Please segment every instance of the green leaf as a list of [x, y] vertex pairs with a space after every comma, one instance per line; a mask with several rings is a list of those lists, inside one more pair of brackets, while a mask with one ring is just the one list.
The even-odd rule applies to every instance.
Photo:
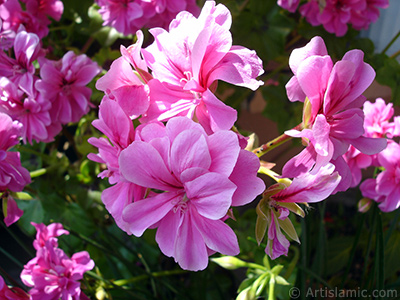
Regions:
[[278, 220], [279, 225], [286, 234], [293, 240], [299, 243], [300, 243], [297, 233], [290, 219], [288, 218], [287, 218], [283, 220], [279, 219]]

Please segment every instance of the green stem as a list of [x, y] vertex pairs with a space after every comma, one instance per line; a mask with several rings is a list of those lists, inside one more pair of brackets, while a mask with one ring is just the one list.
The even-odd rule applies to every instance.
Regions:
[[[365, 288], [367, 285], [367, 281], [366, 283], [367, 277], [366, 279], [367, 273], [368, 263], [372, 246], [372, 240], [373, 234], [370, 234], [368, 239], [367, 248], [366, 254], [364, 260], [364, 268], [362, 277], [362, 281], [361, 281], [363, 284], [362, 288]], [[372, 209], [371, 229], [375, 227], [376, 216], [376, 212], [377, 208], [375, 204]]]
[[[285, 134], [282, 134], [274, 139], [262, 145], [258, 148], [254, 149], [253, 152], [254, 153], [259, 157], [263, 156], [263, 155], [288, 141], [292, 139], [292, 137]], [[292, 129], [297, 130], [302, 130], [303, 128], [303, 124], [301, 123]]]
[[388, 44], [384, 49], [382, 52], [382, 54], [385, 54], [388, 50], [400, 36], [400, 31], [399, 31]]
[[114, 284], [118, 286], [123, 286], [128, 284], [133, 283], [151, 278], [155, 278], [168, 276], [175, 275], [185, 274], [189, 272], [186, 270], [177, 269], [179, 270], [170, 270], [166, 271], [154, 272], [149, 274], [145, 274], [134, 277], [128, 279], [124, 279], [113, 281], [113, 285]]
[[398, 50], [398, 51], [394, 53], [394, 54], [390, 56], [391, 59], [395, 59], [396, 57], [400, 55], [400, 50]]
[[33, 178], [39, 177], [46, 174], [47, 173], [47, 169], [46, 168], [43, 168], [30, 172], [30, 177]]
[[271, 279], [269, 281], [269, 287], [268, 296], [268, 300], [273, 300], [277, 299], [275, 297], [275, 280], [274, 275], [271, 275]]

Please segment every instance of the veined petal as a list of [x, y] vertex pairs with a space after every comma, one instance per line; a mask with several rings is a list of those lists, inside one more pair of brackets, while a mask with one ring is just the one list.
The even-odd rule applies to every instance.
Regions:
[[220, 219], [225, 216], [232, 203], [232, 197], [237, 186], [229, 180], [226, 176], [216, 173], [212, 173], [210, 172], [199, 177], [189, 182], [184, 183], [187, 196], [192, 204], [196, 207], [198, 213], [204, 217], [215, 220]]
[[140, 141], [135, 141], [121, 152], [119, 159], [120, 172], [127, 180], [141, 186], [167, 191], [173, 191], [181, 187], [181, 185], [176, 178], [172, 176], [167, 166], [160, 153], [150, 144]]
[[123, 211], [122, 218], [124, 222], [126, 222], [129, 230], [132, 234], [138, 237], [142, 235], [144, 231], [162, 219], [171, 211], [174, 206], [176, 201], [174, 201], [176, 198], [181, 197], [181, 193], [175, 192], [167, 192], [169, 193], [164, 193], [135, 202], [127, 205]]

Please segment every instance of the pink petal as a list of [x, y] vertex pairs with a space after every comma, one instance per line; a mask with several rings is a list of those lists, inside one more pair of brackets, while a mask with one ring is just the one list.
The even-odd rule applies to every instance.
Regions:
[[167, 213], [171, 211], [174, 206], [174, 200], [178, 197], [182, 197], [180, 193], [172, 192], [167, 193], [162, 193], [155, 196], [151, 197], [132, 203], [125, 207], [122, 217], [123, 221], [127, 223], [128, 229], [132, 234], [138, 237], [142, 235], [144, 231], [165, 217]]
[[201, 234], [204, 241], [207, 247], [215, 251], [225, 255], [237, 255], [240, 251], [237, 238], [233, 230], [226, 224], [220, 220], [211, 220], [207, 219], [196, 213], [192, 211], [192, 221]]
[[237, 162], [234, 169], [229, 178], [237, 187], [232, 199], [232, 206], [239, 206], [247, 204], [254, 200], [255, 198], [265, 190], [265, 184], [263, 180], [257, 177], [257, 172], [260, 166], [260, 162], [256, 155], [251, 152], [245, 150], [241, 150], [238, 157]]
[[171, 174], [165, 162], [159, 152], [150, 144], [140, 141], [135, 141], [121, 152], [119, 159], [120, 172], [127, 180], [141, 186], [167, 191], [173, 191], [182, 185]]
[[184, 216], [181, 226], [179, 227], [178, 234], [175, 241], [175, 253], [174, 257], [176, 262], [184, 269], [194, 271], [202, 270], [206, 268], [208, 264], [208, 255], [206, 246], [202, 236], [198, 229], [197, 229], [193, 223], [192, 217], [190, 212], [187, 212]]
[[[225, 216], [232, 202], [232, 197], [237, 186], [231, 182], [227, 177], [217, 173], [207, 173], [189, 182], [184, 183], [187, 196], [196, 208], [199, 214], [207, 218], [215, 220], [219, 219]], [[218, 184], [214, 183], [218, 182]]]
[[8, 227], [14, 223], [18, 221], [23, 214], [23, 210], [19, 209], [15, 201], [12, 197], [9, 196], [6, 200], [2, 200], [7, 202], [7, 211], [5, 219], [4, 217], [4, 222], [6, 225]]

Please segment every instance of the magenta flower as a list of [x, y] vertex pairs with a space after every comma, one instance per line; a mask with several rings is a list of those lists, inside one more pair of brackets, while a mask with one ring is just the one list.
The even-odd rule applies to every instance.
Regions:
[[68, 51], [60, 61], [53, 61], [47, 60], [41, 67], [40, 71], [41, 79], [36, 82], [35, 86], [45, 98], [51, 100], [51, 117], [61, 123], [66, 124], [70, 122], [75, 122], [79, 121], [81, 117], [89, 111], [90, 103], [91, 89], [85, 86], [100, 72], [99, 66], [84, 54], [80, 55], [75, 55], [72, 51]]
[[137, 185], [127, 181], [121, 174], [118, 159], [121, 151], [127, 148], [134, 140], [135, 133], [132, 122], [119, 105], [118, 103], [105, 97], [102, 101], [99, 108], [99, 119], [92, 122], [93, 126], [106, 135], [108, 139], [102, 138], [96, 138], [92, 137], [87, 141], [100, 150], [98, 154], [89, 153], [88, 158], [96, 162], [101, 163], [106, 165], [107, 169], [97, 175], [102, 178], [108, 177], [112, 186], [104, 190], [101, 197], [106, 208], [115, 220], [117, 225], [130, 235], [129, 226], [122, 218], [122, 214], [125, 207], [136, 199], [143, 199], [146, 189]]
[[380, 98], [377, 98], [374, 103], [367, 101], [364, 104], [363, 110], [365, 115], [364, 124], [365, 131], [365, 135], [369, 137], [386, 137], [392, 138], [395, 134], [396, 129], [396, 125], [394, 122], [390, 122], [390, 120], [393, 116], [394, 113], [393, 104], [391, 103], [386, 104], [384, 100]]
[[21, 166], [19, 152], [15, 152], [7, 151], [13, 146], [17, 144], [19, 140], [19, 136], [21, 129], [21, 125], [14, 121], [8, 116], [6, 114], [0, 113], [0, 191], [10, 190], [14, 192], [21, 191], [24, 187], [26, 185], [30, 183], [30, 176], [28, 171]]
[[0, 80], [0, 94], [3, 100], [0, 103], [0, 112], [4, 112], [23, 125], [22, 127], [21, 136], [24, 142], [32, 143], [32, 140], [41, 141], [49, 141], [54, 137], [49, 135], [48, 129], [52, 122], [50, 115], [51, 103], [34, 89], [26, 90], [19, 89], [14, 83], [5, 77], [1, 77]]
[[57, 236], [64, 234], [68, 234], [68, 231], [64, 230], [61, 224], [55, 223], [46, 227], [44, 224], [33, 224], [37, 230], [37, 238], [34, 242], [35, 249], [37, 250], [36, 257], [31, 260], [25, 265], [21, 275], [21, 279], [24, 284], [33, 288], [28, 292], [31, 296], [32, 300], [40, 300], [44, 299], [55, 300], [59, 299], [64, 300], [80, 300], [83, 295], [80, 288], [80, 282], [85, 272], [94, 268], [94, 262], [90, 258], [89, 254], [85, 251], [74, 253], [70, 259], [62, 249], [57, 248]]
[[256, 176], [260, 163], [254, 154], [241, 149], [236, 134], [230, 131], [219, 131], [209, 137], [200, 125], [182, 116], [170, 119], [165, 127], [152, 123], [144, 125], [140, 131], [140, 140], [133, 141], [121, 154], [119, 159], [120, 171], [127, 180], [138, 185], [158, 190], [149, 194], [147, 198], [137, 200], [125, 207], [122, 218], [129, 224], [130, 231], [137, 236], [141, 236], [146, 229], [157, 227], [156, 240], [164, 254], [174, 258], [182, 268], [192, 270], [202, 270], [207, 266], [210, 253], [218, 252], [229, 255], [239, 254], [237, 239], [232, 229], [222, 221], [231, 206], [243, 205], [250, 202], [265, 189], [264, 183]]
[[30, 296], [25, 292], [21, 289], [17, 287], [13, 287], [11, 288], [6, 285], [4, 280], [2, 276], [0, 276], [0, 299], [3, 300], [29, 300]]
[[358, 50], [353, 50], [346, 53], [341, 61], [334, 64], [328, 55], [324, 55], [325, 49], [323, 40], [319, 37], [314, 37], [310, 43], [313, 47], [309, 45], [294, 52], [294, 59], [289, 61], [297, 79], [291, 79], [287, 86], [288, 94], [293, 100], [304, 100], [304, 98], [294, 99], [293, 97], [306, 97], [302, 131], [292, 130], [285, 132], [290, 136], [303, 138], [308, 146], [300, 154], [288, 161], [283, 170], [283, 177], [296, 177], [311, 170], [314, 174], [323, 166], [330, 162], [336, 165], [341, 176], [350, 182], [342, 183], [345, 190], [351, 183], [351, 176], [345, 175], [349, 171], [341, 156], [347, 151], [351, 144], [363, 153], [370, 155], [378, 153], [386, 147], [386, 139], [374, 139], [363, 136], [364, 132], [364, 112], [357, 107], [362, 105], [366, 99], [361, 95], [374, 79], [375, 73], [371, 66], [363, 62], [363, 53]]
[[113, 27], [118, 31], [126, 35], [132, 34], [142, 27], [141, 26], [137, 27], [135, 21], [143, 16], [143, 12], [142, 7], [138, 4], [136, 0], [97, 0], [98, 5], [100, 6], [99, 13], [101, 14], [104, 21], [103, 26], [109, 26]]
[[48, 34], [49, 30], [47, 26], [48, 24], [43, 23], [34, 15], [27, 11], [23, 11], [20, 4], [18, 0], [8, 0], [0, 5], [0, 17], [3, 21], [3, 25], [2, 29], [5, 31], [12, 32], [16, 33], [19, 32], [21, 27], [28, 32], [36, 34], [40, 39], [44, 37]]
[[[126, 114], [132, 118], [136, 118], [147, 111], [149, 104], [149, 91], [147, 83], [153, 77], [148, 73], [148, 69], [146, 63], [141, 56], [141, 48], [143, 41], [143, 33], [139, 30], [136, 34], [138, 39], [136, 43], [127, 48], [121, 45], [121, 50], [122, 56], [113, 62], [108, 72], [96, 82], [96, 88], [106, 93], [108, 97], [117, 101]], [[133, 67], [135, 72], [131, 71]]]
[[20, 0], [25, 3], [27, 11], [29, 12], [37, 18], [47, 26], [50, 22], [46, 17], [50, 17], [57, 21], [60, 21], [64, 8], [62, 1], [58, 0]]
[[19, 209], [15, 201], [7, 192], [9, 190], [15, 192], [22, 191], [25, 186], [31, 182], [29, 171], [22, 167], [21, 165], [19, 152], [7, 151], [16, 144], [18, 144], [21, 131], [21, 124], [12, 120], [7, 114], [0, 113], [0, 193], [5, 193], [2, 195], [3, 201], [3, 205], [6, 209], [4, 222], [8, 226], [16, 222], [22, 216], [23, 211]]
[[71, 258], [66, 255], [63, 250], [54, 247], [50, 244], [45, 244], [45, 246], [37, 250], [37, 256], [26, 264], [21, 274], [21, 279], [24, 284], [33, 288], [28, 292], [31, 296], [32, 300], [39, 300], [46, 299], [79, 300], [82, 294], [79, 280], [83, 279], [83, 274], [88, 271], [94, 268], [94, 262], [90, 258], [89, 254], [85, 251], [80, 252], [73, 254]]
[[0, 54], [0, 76], [4, 76], [13, 81], [16, 85], [28, 90], [32, 89], [32, 87], [36, 78], [34, 74], [36, 70], [33, 64], [34, 61], [44, 56], [44, 52], [41, 48], [39, 37], [33, 33], [28, 33], [25, 31], [20, 31], [16, 36], [13, 45], [15, 59], [7, 56], [5, 52], [1, 51]]
[[64, 229], [61, 223], [53, 223], [47, 226], [42, 223], [38, 224], [32, 222], [31, 224], [35, 227], [37, 232], [36, 234], [36, 238], [33, 243], [35, 249], [38, 250], [46, 245], [46, 242], [50, 241], [51, 245], [54, 247], [58, 247], [58, 241], [56, 237], [63, 235], [69, 235], [68, 231]]
[[195, 16], [198, 16], [200, 9], [196, 4], [196, 0], [168, 0], [170, 1], [162, 0], [140, 0], [140, 5], [142, 6], [143, 12], [144, 26], [148, 28], [158, 27], [167, 28], [170, 23], [176, 16], [179, 12], [184, 11], [189, 12]]
[[232, 46], [232, 37], [229, 31], [231, 24], [231, 16], [229, 10], [221, 4], [215, 5], [214, 1], [207, 0], [198, 19], [188, 12], [182, 12], [171, 22], [169, 32], [159, 28], [149, 30], [155, 38], [155, 42], [145, 49], [142, 52], [155, 79], [148, 82], [150, 90], [150, 108], [141, 120], [147, 122], [154, 120], [164, 121], [176, 116], [185, 116], [191, 118], [195, 115], [208, 134], [220, 129], [227, 130], [231, 128], [236, 120], [237, 114], [235, 110], [225, 105], [213, 95], [218, 79], [255, 90], [263, 83], [254, 78], [263, 73], [262, 63], [255, 52], [240, 46]]
[[352, 25], [356, 30], [367, 29], [370, 23], [376, 22], [379, 17], [380, 13], [379, 8], [389, 8], [389, 0], [366, 0], [366, 7], [362, 10], [352, 11], [351, 22]]
[[390, 212], [395, 210], [400, 207], [400, 145], [392, 140], [384, 151], [378, 154], [378, 160], [381, 166], [385, 169], [383, 172], [379, 173], [376, 179], [369, 179], [362, 183], [360, 188], [364, 196], [368, 197], [380, 203], [379, 208], [384, 212]]

